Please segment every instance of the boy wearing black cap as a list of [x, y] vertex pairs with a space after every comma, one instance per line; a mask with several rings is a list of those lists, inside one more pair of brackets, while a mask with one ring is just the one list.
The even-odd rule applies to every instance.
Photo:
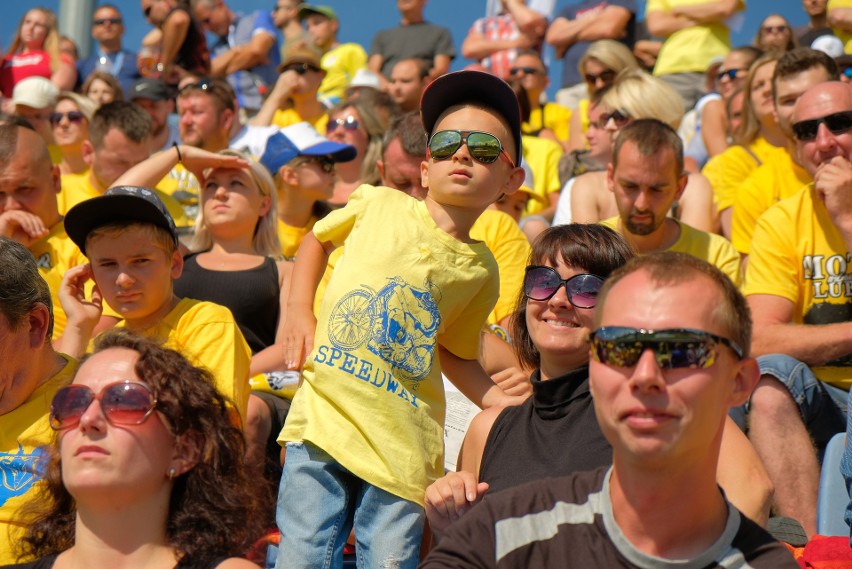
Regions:
[[[430, 136], [428, 160], [422, 164], [423, 185], [430, 191], [423, 202], [389, 188], [362, 186], [352, 194], [347, 205], [317, 223], [299, 248], [288, 307], [286, 357], [293, 369], [304, 363], [303, 380], [279, 440], [288, 450], [279, 496], [278, 521], [282, 537], [278, 567], [322, 567], [330, 555], [339, 559], [350, 528], [355, 527], [359, 566], [408, 568], [417, 565], [424, 518], [423, 499], [426, 486], [442, 473], [444, 403], [441, 369], [472, 400], [483, 407], [515, 402], [494, 384], [477, 361], [480, 331], [498, 296], [497, 264], [485, 245], [469, 238], [470, 227], [491, 202], [518, 189], [524, 176], [520, 161], [520, 117], [516, 96], [504, 81], [481, 72], [458, 72], [436, 79], [424, 94], [421, 106], [424, 127]], [[332, 248], [346, 244], [325, 292], [318, 319], [312, 313], [313, 297]]]
[[[164, 204], [151, 189], [132, 186], [119, 186], [110, 189], [102, 196], [84, 201], [70, 209], [65, 218], [67, 234], [88, 258], [90, 263], [67, 270], [62, 282], [59, 298], [68, 315], [68, 323], [61, 347], [78, 358], [85, 352], [99, 318], [104, 300], [123, 320], [118, 324], [160, 341], [182, 353], [197, 365], [211, 371], [220, 392], [232, 400], [241, 416], [245, 417], [249, 388], [249, 369], [251, 353], [230, 311], [214, 303], [176, 297], [173, 292], [173, 280], [180, 276], [183, 266], [175, 224]], [[90, 300], [86, 298], [83, 286], [90, 278], [97, 284]]]

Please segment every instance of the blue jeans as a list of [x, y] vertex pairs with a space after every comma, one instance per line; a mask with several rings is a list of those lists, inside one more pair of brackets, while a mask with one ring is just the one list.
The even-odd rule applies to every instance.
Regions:
[[344, 468], [323, 450], [307, 442], [286, 443], [287, 454], [279, 491], [276, 519], [282, 537], [276, 567], [280, 569], [300, 569], [341, 568], [343, 563], [343, 547], [354, 525], [356, 535], [356, 561], [358, 569], [414, 569], [418, 564], [425, 514], [421, 506], [389, 493], [363, 481]]
[[[852, 440], [852, 417], [847, 420], [846, 437], [846, 444], [841, 461], [840, 469], [846, 484], [847, 491], [852, 497], [852, 446], [849, 445], [849, 441]], [[847, 524], [852, 526], [852, 500], [845, 509], [844, 519]], [[850, 409], [852, 409], [852, 391], [849, 392], [850, 400], [848, 404]]]
[[819, 380], [805, 363], [783, 354], [771, 354], [757, 358], [761, 375], [771, 375], [785, 385], [798, 407], [804, 423], [821, 455], [832, 436], [846, 429], [849, 392]]

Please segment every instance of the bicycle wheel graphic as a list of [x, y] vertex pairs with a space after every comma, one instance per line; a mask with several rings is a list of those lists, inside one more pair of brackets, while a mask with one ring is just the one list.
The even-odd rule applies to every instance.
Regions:
[[328, 329], [329, 338], [335, 346], [344, 349], [353, 349], [362, 345], [369, 335], [371, 322], [369, 307], [372, 299], [372, 293], [361, 289], [352, 291], [346, 295], [336, 304], [331, 313]]

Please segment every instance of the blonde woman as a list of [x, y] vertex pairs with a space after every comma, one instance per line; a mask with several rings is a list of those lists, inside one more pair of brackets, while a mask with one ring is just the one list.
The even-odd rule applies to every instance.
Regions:
[[618, 74], [627, 69], [638, 69], [640, 65], [628, 47], [618, 41], [610, 40], [600, 40], [591, 44], [579, 61], [578, 69], [586, 84], [589, 96], [581, 100], [577, 108], [572, 113], [569, 131], [568, 152], [586, 147], [586, 140], [585, 135], [589, 125], [589, 102], [591, 98], [598, 90], [612, 84]]
[[21, 19], [15, 35], [0, 68], [0, 90], [4, 96], [11, 97], [14, 86], [21, 80], [28, 77], [39, 76], [49, 79], [61, 90], [73, 90], [77, 75], [73, 59], [69, 55], [60, 53], [60, 37], [55, 13], [48, 8], [38, 7], [29, 10]]
[[343, 101], [330, 111], [325, 135], [332, 141], [352, 145], [358, 150], [354, 160], [336, 166], [336, 176], [333, 193], [329, 202], [334, 206], [344, 206], [350, 194], [362, 183], [377, 185], [381, 179], [377, 167], [377, 162], [381, 157], [382, 138], [389, 122], [389, 109], [367, 105], [363, 100]]
[[89, 124], [96, 109], [95, 103], [86, 97], [69, 91], [62, 91], [57, 99], [57, 103], [49, 117], [53, 135], [54, 142], [61, 151], [62, 158], [59, 166], [61, 175], [82, 174], [90, 168], [83, 158], [83, 142], [89, 139]]
[[[661, 80], [639, 69], [633, 69], [622, 72], [600, 102], [605, 111], [599, 119], [599, 127], [608, 131], [613, 142], [621, 129], [634, 120], [650, 118], [658, 119], [677, 130], [684, 113], [684, 102], [674, 89]], [[572, 220], [579, 223], [593, 223], [616, 216], [618, 212], [613, 196], [606, 185], [606, 172], [590, 172], [577, 177], [573, 186], [570, 197]], [[699, 174], [690, 174], [687, 185], [682, 197], [673, 207], [670, 215], [695, 228], [704, 231], [712, 231], [716, 228], [713, 212], [712, 189], [705, 177]]]
[[701, 172], [709, 179], [713, 188], [715, 204], [721, 225], [723, 235], [730, 238], [731, 232], [732, 208], [737, 189], [750, 173], [766, 162], [783, 158], [786, 154], [786, 138], [777, 123], [772, 92], [772, 78], [779, 55], [767, 54], [757, 59], [750, 67], [744, 87], [744, 99], [743, 118], [739, 129], [733, 132], [734, 145], [709, 160]]

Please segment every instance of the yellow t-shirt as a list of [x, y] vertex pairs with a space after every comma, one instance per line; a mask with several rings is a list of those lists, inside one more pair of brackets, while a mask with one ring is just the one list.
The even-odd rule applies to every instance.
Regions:
[[279, 219], [277, 229], [283, 255], [285, 259], [290, 260], [294, 259], [301, 243], [306, 234], [311, 231], [318, 218], [312, 216], [308, 223], [305, 227], [296, 227], [288, 225]]
[[326, 71], [326, 75], [321, 84], [317, 94], [321, 97], [331, 97], [339, 100], [344, 98], [346, 88], [358, 70], [366, 67], [367, 55], [363, 47], [356, 43], [344, 43], [324, 53], [321, 59], [321, 67]]
[[[154, 338], [170, 348], [180, 352], [194, 365], [205, 368], [213, 374], [219, 392], [233, 401], [243, 420], [245, 420], [249, 391], [249, 372], [251, 352], [230, 311], [225, 307], [214, 303], [184, 298], [158, 325], [140, 332], [146, 337]], [[125, 325], [123, 320], [118, 326]]]
[[[654, 69], [654, 75], [697, 72], [704, 73], [714, 58], [725, 56], [730, 49], [730, 36], [728, 26], [720, 21], [709, 24], [698, 24], [677, 31], [666, 37], [658, 56]], [[646, 6], [646, 15], [651, 12], [669, 12], [678, 7], [707, 3], [707, 0], [648, 0]], [[744, 10], [744, 2], [739, 2], [738, 11]]]
[[61, 148], [57, 145], [53, 144], [49, 144], [48, 147], [49, 156], [50, 156], [52, 164], [57, 165], [61, 164], [63, 156]]
[[199, 204], [200, 186], [198, 181], [194, 175], [180, 163], [173, 167], [169, 172], [157, 185], [156, 189], [170, 196], [180, 205], [183, 210], [187, 225], [185, 225], [190, 227], [194, 225], [199, 211]]
[[[470, 229], [470, 238], [484, 242], [494, 256], [498, 266], [500, 281], [500, 291], [497, 303], [487, 319], [487, 324], [497, 324], [514, 310], [516, 300], [523, 283], [525, 269], [531, 248], [528, 240], [512, 217], [498, 210], [486, 209]], [[315, 296], [314, 313], [319, 315], [325, 291], [338, 260], [344, 251], [344, 247], [337, 247], [329, 257], [327, 266]]]
[[[281, 128], [293, 125], [305, 121], [293, 108], [282, 110], [276, 110], [272, 119], [272, 124]], [[328, 114], [326, 112], [314, 121], [307, 121], [321, 134], [325, 134], [327, 125], [329, 118]]]
[[750, 173], [757, 169], [760, 165], [783, 158], [787, 153], [786, 148], [773, 146], [759, 135], [754, 141], [745, 147], [738, 145], [731, 146], [721, 153], [709, 159], [702, 170], [702, 174], [706, 176], [712, 185], [714, 194], [714, 201], [718, 211], [733, 207], [737, 190]]
[[0, 566], [16, 562], [12, 544], [19, 544], [26, 525], [20, 517], [20, 507], [28, 501], [44, 472], [48, 458], [45, 446], [53, 442], [54, 432], [50, 427], [48, 417], [51, 402], [56, 391], [70, 382], [76, 369], [76, 361], [68, 356], [60, 354], [66, 362], [63, 368], [45, 383], [36, 389], [24, 403], [15, 409], [0, 416], [0, 503]]
[[551, 102], [547, 102], [543, 107], [530, 111], [530, 121], [522, 124], [522, 129], [523, 133], [531, 135], [536, 135], [544, 128], [550, 129], [560, 141], [564, 142], [568, 140], [569, 132], [569, 125], [572, 113], [570, 109], [556, 103]]
[[[833, 28], [832, 30], [837, 37], [843, 42], [845, 53], [852, 54], [852, 33], [841, 30], [838, 28]], [[828, 0], [827, 8], [828, 12], [834, 8], [852, 8], [852, 0]]]
[[[65, 215], [69, 209], [85, 200], [103, 195], [92, 185], [88, 170], [80, 174], [62, 174], [61, 179], [61, 185], [62, 189], [58, 197], [59, 214]], [[172, 216], [177, 227], [188, 227], [189, 224], [184, 211], [180, 204], [170, 195], [160, 190], [155, 188], [154, 191], [162, 201]]]
[[[728, 276], [738, 287], [742, 285], [741, 270], [741, 258], [730, 242], [720, 235], [699, 230], [677, 220], [671, 219], [680, 226], [680, 234], [677, 240], [667, 251], [687, 253], [692, 256], [705, 261], [715, 266]], [[619, 217], [614, 217], [600, 222], [600, 223], [618, 232], [622, 230]]]
[[499, 269], [500, 287], [499, 297], [495, 306], [488, 318], [488, 324], [496, 324], [512, 313], [523, 283], [525, 271], [531, 248], [529, 242], [515, 220], [506, 213], [491, 209], [486, 209], [470, 229], [470, 237], [484, 242], [494, 256]]
[[478, 358], [480, 331], [498, 296], [497, 264], [484, 243], [465, 244], [439, 229], [423, 203], [394, 189], [362, 185], [351, 195], [346, 206], [329, 214], [313, 227], [319, 240], [346, 246], [326, 290], [317, 325], [313, 352], [306, 360], [302, 385], [298, 390], [278, 442], [308, 441], [326, 451], [335, 461], [366, 482], [422, 506], [425, 487], [443, 473], [443, 434], [445, 403], [437, 345], [466, 360]]
[[70, 268], [87, 263], [87, 259], [68, 236], [64, 227], [64, 222], [60, 221], [51, 228], [47, 236], [32, 244], [29, 249], [35, 258], [40, 273], [47, 283], [51, 292], [51, 297], [53, 305], [54, 321], [53, 339], [61, 337], [67, 322], [67, 317], [59, 301], [58, 293], [63, 275]]
[[560, 144], [552, 140], [526, 135], [522, 135], [522, 154], [524, 159], [528, 164], [533, 173], [534, 183], [533, 191], [544, 200], [528, 200], [525, 215], [535, 214], [545, 208], [544, 204], [549, 204], [549, 194], [561, 191], [558, 168], [559, 160], [563, 154], [563, 149]]
[[[759, 218], [754, 233], [746, 274], [745, 295], [766, 294], [785, 298], [793, 303], [792, 323], [818, 325], [850, 321], [851, 317], [852, 290], [847, 279], [847, 267], [849, 255], [844, 239], [832, 221], [822, 201], [816, 197], [813, 186], [809, 185], [796, 194], [773, 205]], [[848, 356], [811, 369], [818, 378], [848, 391], [852, 385], [852, 357]]]
[[812, 182], [811, 177], [808, 172], [794, 162], [788, 153], [785, 156], [763, 164], [748, 176], [736, 193], [732, 222], [732, 243], [741, 254], [749, 254], [751, 241], [757, 221], [761, 215], [775, 203], [793, 195]]

